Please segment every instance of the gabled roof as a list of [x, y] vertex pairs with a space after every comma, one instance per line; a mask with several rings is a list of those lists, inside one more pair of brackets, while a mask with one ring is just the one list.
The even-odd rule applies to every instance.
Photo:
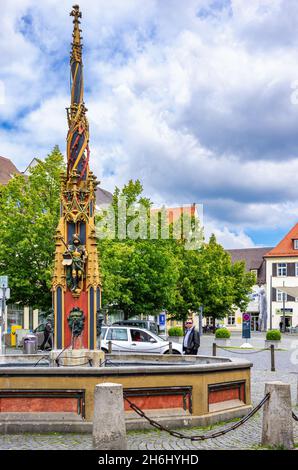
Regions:
[[266, 257], [289, 257], [293, 256], [297, 257], [298, 255], [298, 250], [294, 250], [293, 240], [296, 239], [298, 240], [298, 222], [288, 233], [278, 244], [278, 245], [269, 251], [265, 256]]
[[3, 157], [0, 156], [0, 184], [6, 185], [12, 177], [16, 174], [21, 174], [21, 173], [16, 167], [10, 159]]
[[112, 193], [99, 187], [96, 190], [96, 206], [100, 206], [104, 204], [111, 204], [113, 197]]
[[234, 249], [229, 249], [225, 250], [231, 255], [232, 262], [241, 261], [245, 261], [247, 271], [254, 269], [260, 269], [263, 262], [263, 258], [270, 249], [271, 251], [271, 247], [259, 247], [261, 248], [256, 248]]
[[269, 250], [271, 250], [271, 247], [262, 247], [258, 248], [236, 249], [231, 249], [225, 250], [230, 254], [233, 264], [237, 261], [245, 261], [246, 271], [257, 270], [257, 282], [263, 284], [266, 282], [266, 265], [264, 257]]

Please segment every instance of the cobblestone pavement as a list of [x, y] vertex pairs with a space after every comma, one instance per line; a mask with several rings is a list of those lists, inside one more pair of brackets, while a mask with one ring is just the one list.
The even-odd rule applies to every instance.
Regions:
[[[238, 357], [249, 360], [253, 363], [255, 369], [266, 371], [271, 369], [271, 356], [270, 351], [258, 351], [258, 349], [264, 348], [265, 334], [257, 332], [259, 333], [252, 333], [252, 338], [247, 341], [256, 349], [249, 351], [251, 350], [232, 349], [226, 350], [218, 348], [217, 353], [218, 356]], [[276, 370], [294, 372], [298, 370], [298, 335], [283, 335], [281, 343], [280, 350], [275, 352], [275, 364]], [[199, 350], [199, 354], [204, 355], [212, 355], [212, 344], [214, 341], [214, 335], [203, 335], [201, 338], [201, 346]], [[239, 348], [244, 341], [240, 335], [234, 333], [231, 337], [231, 346]]]
[[[159, 430], [153, 430], [133, 432], [128, 432], [128, 448], [134, 450], [170, 450], [229, 449], [253, 449], [259, 445], [261, 439], [262, 409], [256, 415], [243, 425], [227, 434], [218, 438], [199, 442], [194, 442], [184, 439], [179, 439]], [[92, 439], [90, 434], [63, 434], [54, 433], [50, 434], [33, 434], [11, 435], [0, 435], [0, 450], [20, 450], [24, 449], [31, 450], [71, 450], [75, 449], [80, 450], [85, 450], [92, 449]], [[291, 383], [293, 406], [295, 406], [297, 390], [297, 374], [286, 372], [269, 372], [253, 369], [252, 372], [252, 397], [254, 406], [264, 397], [264, 381], [281, 380], [285, 382]], [[195, 428], [182, 430], [186, 435], [203, 434], [208, 433], [220, 428], [220, 429], [231, 426], [231, 422], [226, 424], [218, 426], [214, 426], [210, 429]], [[298, 424], [294, 422], [295, 441], [298, 445]], [[294, 411], [298, 415], [298, 407], [294, 407]]]

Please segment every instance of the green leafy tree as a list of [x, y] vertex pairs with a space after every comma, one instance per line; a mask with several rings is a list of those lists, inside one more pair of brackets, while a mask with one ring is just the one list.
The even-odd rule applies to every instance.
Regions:
[[[111, 239], [101, 239], [99, 245], [99, 252], [101, 263], [101, 270], [103, 278], [104, 293], [103, 297], [105, 306], [120, 309], [124, 312], [125, 318], [138, 315], [158, 312], [172, 303], [179, 272], [175, 255], [169, 245], [167, 240], [154, 240], [148, 239], [149, 231], [148, 218], [151, 202], [142, 196], [142, 184], [138, 181], [131, 181], [121, 189], [117, 188], [114, 193], [112, 202], [116, 216], [115, 221], [116, 228], [115, 237]], [[123, 238], [120, 232], [119, 227], [121, 223], [119, 205], [124, 195], [126, 199], [125, 232], [129, 227], [133, 222], [138, 235], [135, 239]], [[138, 208], [140, 204], [147, 210], [139, 217]], [[145, 221], [145, 230], [141, 230], [140, 224]]]
[[213, 234], [210, 238], [209, 243], [204, 246], [202, 252], [202, 266], [204, 266], [204, 274], [202, 272], [199, 280], [200, 290], [202, 294], [202, 303], [204, 307], [204, 316], [210, 316], [214, 319], [222, 319], [239, 308], [243, 311], [246, 307], [249, 301], [249, 297], [252, 287], [255, 283], [255, 275], [246, 271], [244, 262], [237, 262], [233, 264], [230, 256], [221, 245], [217, 243], [216, 238]]
[[204, 317], [212, 317], [215, 324], [215, 319], [223, 319], [238, 308], [244, 311], [249, 301], [249, 295], [252, 287], [255, 283], [255, 276], [251, 273], [246, 272], [244, 262], [237, 262], [233, 264], [230, 256], [218, 242], [213, 234], [208, 243], [203, 243], [198, 250], [180, 250], [180, 256], [182, 260], [182, 265], [175, 302], [172, 309], [173, 316], [178, 319], [185, 319], [189, 311], [199, 311], [200, 306], [203, 306]]
[[44, 161], [38, 160], [36, 165], [31, 168], [29, 176], [19, 175], [13, 177], [6, 186], [0, 186], [0, 273], [8, 275], [11, 289], [11, 302], [17, 302], [37, 308], [46, 309], [51, 306], [51, 279], [55, 246], [53, 237], [58, 223], [60, 200], [59, 194], [60, 190], [60, 173], [64, 168], [63, 157], [57, 145]]

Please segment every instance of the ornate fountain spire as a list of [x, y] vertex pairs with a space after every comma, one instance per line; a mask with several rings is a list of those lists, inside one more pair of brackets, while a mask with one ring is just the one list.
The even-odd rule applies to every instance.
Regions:
[[52, 283], [54, 313], [55, 317], [55, 349], [62, 349], [66, 347], [96, 349], [96, 313], [101, 305], [101, 283], [98, 260], [97, 243], [95, 225], [95, 210], [97, 181], [95, 176], [89, 169], [89, 129], [83, 97], [83, 81], [82, 42], [80, 24], [81, 12], [76, 4], [70, 14], [73, 18], [73, 37], [70, 60], [71, 78], [71, 103], [67, 111], [69, 129], [67, 137], [67, 173], [61, 175], [61, 188], [60, 195], [61, 199], [60, 216], [55, 238], [56, 242], [54, 271]]
[[89, 171], [88, 164], [89, 166], [89, 126], [86, 114], [87, 109], [85, 107], [83, 96], [84, 89], [83, 82], [82, 41], [80, 25], [80, 19], [82, 16], [78, 5], [74, 5], [70, 14], [73, 18], [74, 29], [73, 30], [73, 38], [70, 61], [71, 75], [71, 105], [67, 110], [67, 114], [69, 129], [67, 137], [67, 177], [74, 173], [79, 176], [79, 180], [85, 180]]
[[82, 14], [79, 9], [79, 5], [74, 5], [73, 8], [69, 15], [74, 17], [73, 24], [74, 24], [73, 39], [71, 55], [71, 63], [74, 62], [82, 62], [82, 44], [81, 42], [82, 38], [80, 34], [81, 32], [79, 25], [80, 25], [80, 20], [78, 19], [82, 18]]

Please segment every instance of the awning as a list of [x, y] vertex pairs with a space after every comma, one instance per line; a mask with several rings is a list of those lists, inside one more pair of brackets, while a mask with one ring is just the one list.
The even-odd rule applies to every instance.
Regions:
[[298, 286], [292, 287], [281, 286], [279, 287], [274, 287], [277, 289], [282, 292], [287, 294], [293, 297], [298, 297]]

